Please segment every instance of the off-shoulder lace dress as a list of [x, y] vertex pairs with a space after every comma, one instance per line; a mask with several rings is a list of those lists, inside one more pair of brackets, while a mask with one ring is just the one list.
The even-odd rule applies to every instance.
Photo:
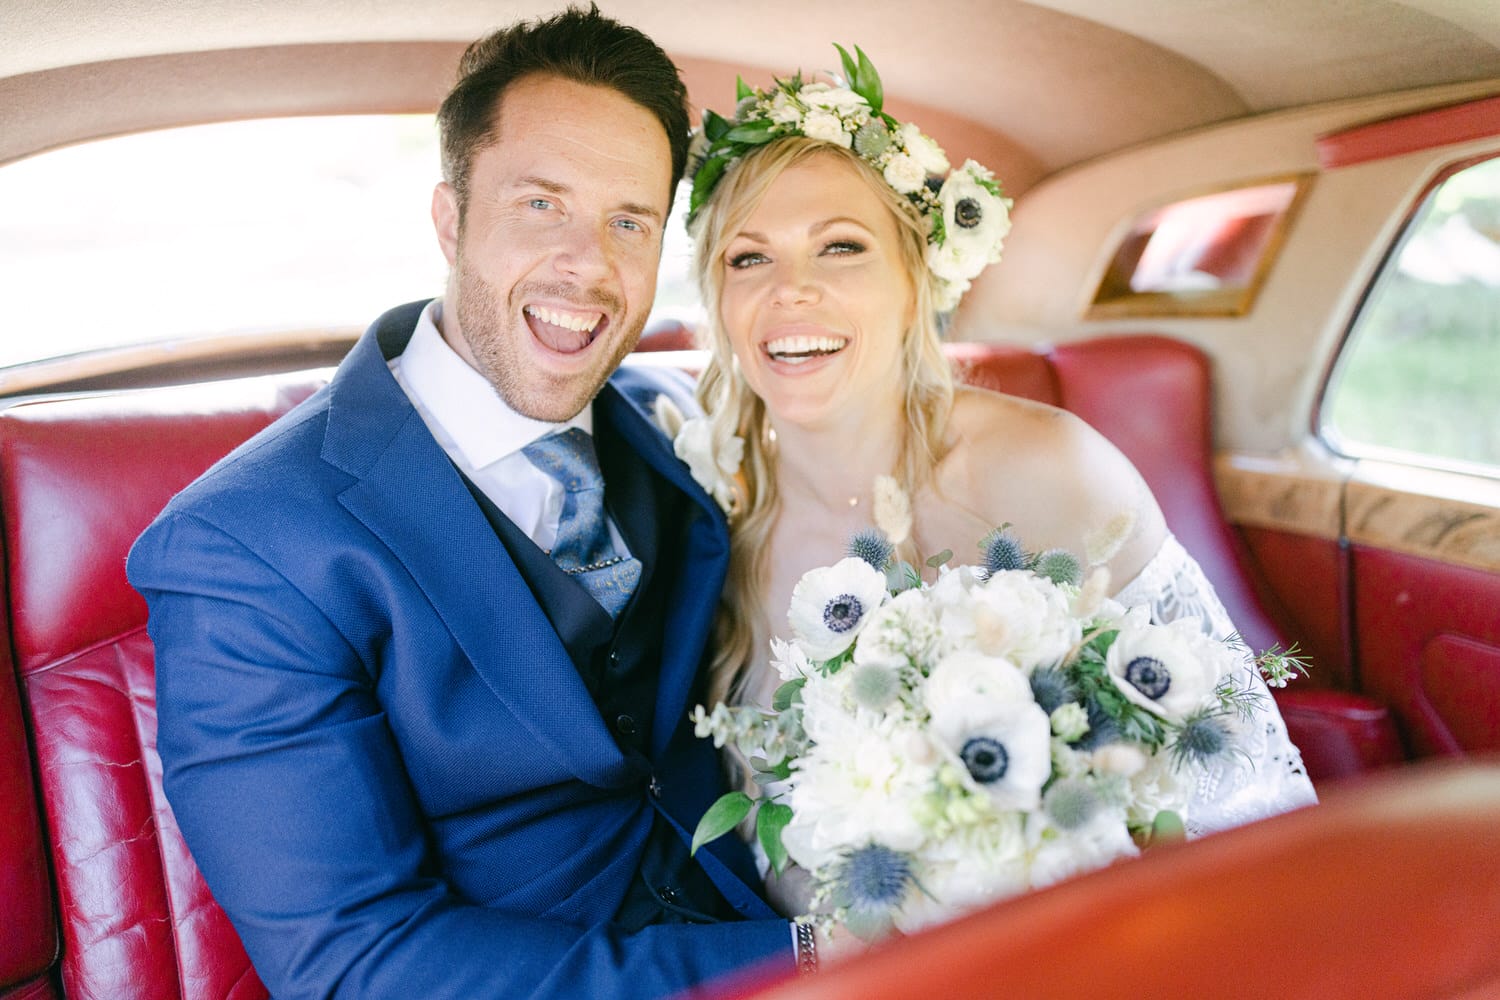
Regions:
[[[1317, 802], [1316, 796], [1296, 747], [1292, 743], [1276, 705], [1248, 652], [1243, 667], [1247, 681], [1262, 695], [1257, 714], [1245, 724], [1236, 745], [1243, 753], [1227, 755], [1203, 773], [1187, 810], [1186, 826], [1191, 837], [1231, 827]], [[1227, 612], [1199, 566], [1173, 536], [1168, 536], [1148, 565], [1115, 596], [1126, 607], [1147, 606], [1154, 622], [1163, 623], [1196, 616], [1205, 633], [1222, 640], [1237, 634]]]

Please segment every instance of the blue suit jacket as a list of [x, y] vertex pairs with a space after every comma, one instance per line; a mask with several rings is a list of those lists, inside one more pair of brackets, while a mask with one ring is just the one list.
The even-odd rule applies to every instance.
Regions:
[[694, 499], [692, 518], [670, 596], [651, 750], [654, 785], [626, 763], [562, 644], [466, 487], [387, 369], [386, 358], [405, 348], [422, 303], [388, 312], [361, 338], [325, 389], [236, 451], [172, 501], [131, 550], [129, 577], [148, 601], [157, 661], [159, 745], [167, 796], [200, 870], [239, 932], [258, 972], [276, 998], [661, 996], [772, 955], [790, 967], [790, 932], [748, 885], [755, 877], [743, 844], [722, 837], [703, 865], [746, 921], [709, 925], [662, 925], [627, 936], [608, 924], [635, 872], [656, 809], [689, 830], [720, 790], [713, 750], [685, 725], [727, 561], [728, 541], [722, 514], [692, 481], [642, 406], [670, 387], [660, 375], [622, 369], [595, 401], [595, 421], [610, 421], [649, 466]]

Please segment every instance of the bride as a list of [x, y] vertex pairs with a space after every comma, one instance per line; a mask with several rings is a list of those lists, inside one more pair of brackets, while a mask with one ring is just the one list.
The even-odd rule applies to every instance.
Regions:
[[[742, 91], [734, 121], [707, 113], [689, 224], [695, 237], [695, 265], [708, 317], [710, 359], [698, 387], [714, 455], [743, 455], [736, 472], [707, 483], [730, 512], [732, 551], [708, 702], [768, 706], [780, 679], [767, 658], [772, 637], [788, 638], [786, 613], [794, 586], [807, 570], [839, 561], [851, 534], [871, 527], [877, 477], [892, 477], [910, 499], [911, 527], [899, 554], [914, 564], [947, 548], [964, 557], [991, 528], [1007, 523], [1031, 549], [1064, 548], [1107, 570], [1122, 603], [1200, 615], [1204, 628], [1222, 639], [1234, 629], [1197, 565], [1172, 537], [1148, 488], [1126, 457], [1078, 417], [1046, 405], [956, 384], [940, 346], [937, 315], [953, 308], [977, 271], [996, 259], [1008, 227], [1007, 206], [990, 174], [972, 161], [953, 171], [940, 148], [917, 129], [880, 113], [873, 71], [861, 53], [857, 63], [846, 56], [850, 87], [779, 80], [769, 92]], [[1253, 767], [1230, 761], [1200, 780], [1189, 816], [1188, 833], [1201, 834], [1316, 801], [1272, 699], [1257, 675], [1262, 709], [1245, 750]], [[782, 892], [781, 905], [795, 911], [802, 903]]]

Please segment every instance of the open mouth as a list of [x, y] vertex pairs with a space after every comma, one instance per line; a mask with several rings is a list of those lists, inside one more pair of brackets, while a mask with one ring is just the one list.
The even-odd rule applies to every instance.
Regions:
[[762, 348], [772, 360], [792, 364], [801, 364], [814, 359], [835, 354], [842, 350], [849, 343], [848, 338], [811, 336], [800, 335], [780, 338], [766, 342]]
[[549, 348], [560, 353], [576, 353], [589, 346], [605, 327], [607, 320], [603, 313], [597, 310], [571, 310], [553, 306], [527, 305], [523, 310], [529, 326], [536, 338]]

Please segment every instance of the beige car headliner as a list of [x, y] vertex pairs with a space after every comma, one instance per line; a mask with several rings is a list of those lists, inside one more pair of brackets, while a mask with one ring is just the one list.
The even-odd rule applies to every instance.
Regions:
[[[834, 67], [833, 41], [861, 45], [880, 67], [897, 116], [916, 118], [957, 156], [972, 155], [995, 166], [1015, 194], [1063, 167], [1165, 136], [1265, 111], [1436, 84], [1500, 76], [1500, 3], [1485, 0], [1135, 0], [753, 0], [605, 0], [603, 10], [647, 31], [681, 62], [696, 104], [723, 107], [737, 71], [760, 83], [772, 74]], [[555, 9], [511, 0], [141, 0], [6, 0], [0, 11], [0, 162], [93, 136], [187, 122], [270, 114], [431, 108], [448, 83], [461, 45], [499, 24]]]

